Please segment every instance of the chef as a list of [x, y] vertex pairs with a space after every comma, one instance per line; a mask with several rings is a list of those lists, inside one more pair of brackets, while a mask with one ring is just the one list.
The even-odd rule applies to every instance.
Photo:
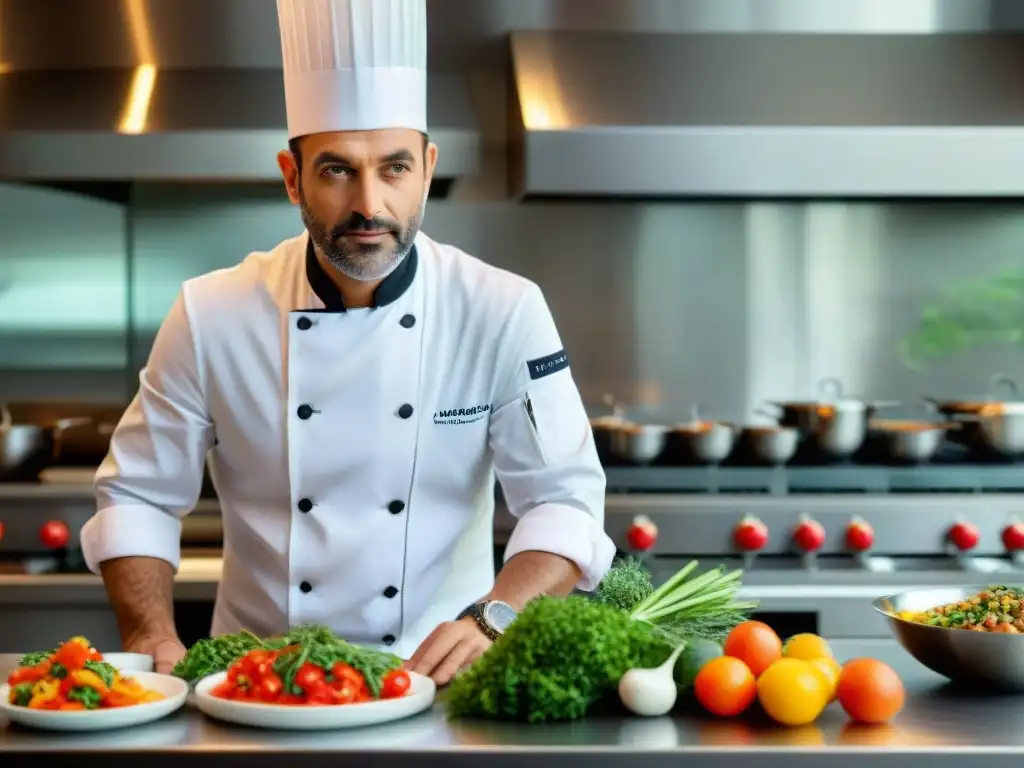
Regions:
[[[102, 575], [127, 650], [151, 654], [164, 672], [184, 654], [174, 624], [172, 586], [180, 560], [181, 519], [196, 505], [207, 461], [220, 499], [224, 531], [223, 566], [211, 633], [276, 634], [298, 624], [324, 624], [351, 641], [387, 649], [407, 660], [407, 667], [445, 683], [503, 632], [530, 598], [593, 589], [608, 569], [616, 549], [603, 530], [605, 478], [568, 358], [541, 290], [535, 284], [426, 236], [420, 229], [438, 150], [427, 138], [425, 0], [278, 0], [290, 145], [277, 158], [290, 200], [300, 208], [305, 232], [236, 265], [186, 281], [157, 335], [136, 395], [120, 421], [94, 483], [98, 509], [81, 532], [88, 567]], [[493, 554], [494, 477], [517, 521], [496, 577]]]

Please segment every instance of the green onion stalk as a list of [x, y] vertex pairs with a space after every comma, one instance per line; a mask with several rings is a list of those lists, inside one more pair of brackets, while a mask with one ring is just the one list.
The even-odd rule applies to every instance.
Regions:
[[688, 579], [698, 566], [698, 561], [691, 561], [629, 611], [631, 618], [648, 624], [673, 645], [695, 636], [721, 640], [737, 624], [749, 617], [750, 612], [757, 607], [757, 603], [736, 600], [742, 574], [740, 570], [726, 571], [720, 566]]

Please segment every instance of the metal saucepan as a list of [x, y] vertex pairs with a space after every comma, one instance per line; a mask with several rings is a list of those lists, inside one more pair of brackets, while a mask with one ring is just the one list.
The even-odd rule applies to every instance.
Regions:
[[629, 422], [624, 418], [621, 406], [617, 405], [612, 394], [605, 394], [602, 399], [604, 405], [611, 409], [611, 414], [591, 418], [590, 422], [598, 454], [603, 461], [616, 453], [613, 446], [614, 435], [625, 427], [629, 426]]
[[976, 438], [982, 448], [986, 451], [1005, 458], [1019, 458], [1024, 456], [1024, 402], [994, 402], [985, 405], [978, 414], [971, 416], [962, 416], [963, 420], [970, 420], [976, 424], [978, 430]]
[[717, 464], [729, 457], [736, 443], [737, 431], [735, 426], [726, 422], [695, 419], [688, 423], [676, 425], [666, 432], [666, 442], [668, 450], [674, 455], [681, 455], [684, 459], [702, 464]]
[[626, 422], [609, 431], [611, 452], [619, 458], [634, 464], [648, 464], [660, 457], [666, 446], [666, 434], [668, 429], [665, 425], [647, 424], [637, 424]]
[[58, 419], [51, 425], [32, 423], [14, 423], [9, 407], [0, 403], [0, 480], [9, 481], [28, 481], [36, 479], [40, 471], [53, 463], [59, 454], [60, 435], [64, 429], [91, 421], [87, 417]]
[[959, 429], [960, 425], [954, 422], [935, 422], [924, 420], [900, 419], [874, 419], [869, 422], [869, 428], [873, 436], [881, 439], [888, 457], [905, 462], [918, 463], [930, 460], [937, 452], [950, 432]]
[[795, 454], [799, 444], [800, 433], [796, 428], [777, 426], [748, 426], [743, 429], [740, 436], [740, 444], [746, 447], [754, 457], [763, 462], [773, 465], [779, 465], [786, 464]]
[[824, 458], [829, 459], [845, 459], [857, 452], [865, 442], [868, 432], [868, 422], [879, 409], [901, 405], [898, 401], [877, 401], [869, 402], [844, 396], [841, 382], [837, 379], [824, 379], [819, 386], [824, 398], [816, 401], [774, 402], [769, 404], [780, 410], [778, 414], [764, 413], [775, 418], [780, 426], [794, 428], [799, 432], [802, 443]]
[[951, 440], [967, 447], [994, 450], [982, 433], [981, 420], [977, 418], [984, 408], [1000, 402], [994, 395], [1001, 389], [1006, 389], [1016, 400], [1018, 389], [1014, 380], [1002, 374], [995, 374], [990, 378], [987, 396], [947, 400], [924, 396], [924, 401], [930, 405], [934, 411], [948, 418], [963, 423], [962, 429], [949, 435]]

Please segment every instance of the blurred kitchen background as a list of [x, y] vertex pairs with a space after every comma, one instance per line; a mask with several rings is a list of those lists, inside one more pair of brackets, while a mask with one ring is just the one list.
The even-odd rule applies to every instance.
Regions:
[[[616, 402], [631, 421], [669, 425], [689, 421], [695, 403], [703, 416], [749, 426], [774, 424], [765, 402], [814, 400], [823, 379], [836, 378], [850, 397], [899, 402], [898, 416], [924, 418], [924, 398], [984, 400], [996, 375], [1024, 383], [1024, 2], [1004, 0], [429, 0], [430, 116], [442, 157], [424, 228], [432, 237], [533, 279], [546, 293], [585, 398], [597, 419]], [[0, 652], [54, 642], [53, 604], [62, 606], [60, 625], [115, 641], [108, 615], [97, 619], [102, 593], [73, 559], [77, 529], [91, 510], [87, 478], [102, 454], [103, 436], [133, 395], [154, 335], [184, 280], [239, 261], [301, 231], [301, 221], [279, 182], [274, 154], [286, 141], [275, 0], [0, 0], [0, 396], [17, 424], [52, 424], [55, 418], [93, 416], [97, 434], [72, 427], [58, 459], [0, 486], [0, 612], [16, 611], [23, 630], [0, 639]], [[945, 464], [902, 467], [927, 494], [898, 494], [890, 477], [873, 490], [816, 480], [816, 493], [778, 476], [723, 492], [724, 467], [626, 467], [622, 454], [610, 460], [609, 526], [622, 545], [636, 513], [659, 523], [654, 559], [741, 560], [775, 619], [838, 634], [886, 630], [843, 602], [907, 583], [987, 580], [977, 572], [1019, 572], [1005, 533], [1024, 509], [1024, 475], [1011, 454], [999, 460], [997, 488], [975, 474], [953, 489], [950, 474], [984, 462], [973, 455]], [[183, 574], [182, 600], [210, 601], [219, 535], [215, 495], [209, 489], [186, 545], [206, 553], [203, 568]], [[729, 531], [752, 514], [772, 530], [771, 542], [739, 552]], [[883, 563], [843, 544], [853, 519], [868, 520]], [[822, 522], [830, 541], [794, 551], [787, 532], [810, 517]], [[48, 520], [68, 525], [59, 566], [44, 553], [62, 540], [37, 535]], [[977, 529], [979, 542], [950, 550], [948, 532], [962, 523]], [[922, 478], [945, 476], [941, 489]]]

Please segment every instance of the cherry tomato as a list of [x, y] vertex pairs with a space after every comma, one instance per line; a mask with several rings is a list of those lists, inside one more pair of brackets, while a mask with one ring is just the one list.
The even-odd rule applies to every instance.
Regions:
[[268, 673], [259, 680], [256, 693], [259, 699], [266, 702], [274, 701], [281, 693], [283, 689], [283, 685], [281, 680], [275, 673]]
[[64, 644], [58, 651], [56, 655], [55, 661], [61, 664], [69, 671], [79, 670], [84, 668], [86, 662], [89, 656], [89, 650], [79, 644], [70, 642]]
[[53, 520], [45, 523], [40, 532], [40, 538], [45, 547], [54, 549], [58, 549], [66, 547], [70, 539], [70, 532], [66, 524], [58, 520]]
[[295, 675], [294, 682], [297, 686], [307, 692], [325, 681], [325, 673], [323, 669], [306, 661], [300, 666]]
[[388, 673], [385, 677], [382, 685], [381, 698], [388, 699], [402, 697], [408, 690], [411, 683], [410, 677], [406, 671], [402, 669], [395, 669]]

